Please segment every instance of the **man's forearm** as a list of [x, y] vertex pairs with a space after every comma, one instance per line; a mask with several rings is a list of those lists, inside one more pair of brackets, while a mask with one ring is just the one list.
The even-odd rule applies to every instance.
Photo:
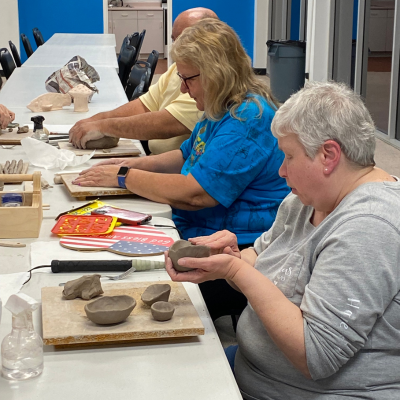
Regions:
[[167, 111], [163, 110], [154, 112], [136, 115], [128, 117], [117, 117], [102, 119], [99, 123], [101, 132], [105, 132], [121, 138], [126, 138], [143, 140], [160, 139], [166, 139], [191, 133], [192, 132], [176, 119]]
[[146, 112], [150, 112], [139, 99], [127, 103], [113, 110], [108, 111], [99, 113], [87, 119], [87, 121], [96, 121], [114, 118], [118, 118], [129, 117], [146, 113]]

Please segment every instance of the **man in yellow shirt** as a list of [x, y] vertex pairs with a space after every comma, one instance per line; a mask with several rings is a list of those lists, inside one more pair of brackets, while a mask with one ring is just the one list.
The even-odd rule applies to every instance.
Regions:
[[[77, 148], [85, 148], [86, 141], [97, 139], [104, 135], [108, 135], [117, 137], [144, 140], [149, 140], [149, 149], [154, 155], [179, 148], [182, 142], [187, 139], [201, 116], [195, 102], [187, 93], [183, 94], [180, 90], [181, 81], [177, 74], [175, 62], [160, 78], [156, 84], [151, 86], [148, 92], [139, 98], [111, 111], [97, 114], [90, 118], [81, 120], [70, 129], [70, 140]], [[176, 39], [186, 27], [191, 26], [198, 21], [205, 18], [218, 18], [214, 11], [204, 8], [194, 8], [182, 12], [175, 20], [172, 32], [172, 40]]]

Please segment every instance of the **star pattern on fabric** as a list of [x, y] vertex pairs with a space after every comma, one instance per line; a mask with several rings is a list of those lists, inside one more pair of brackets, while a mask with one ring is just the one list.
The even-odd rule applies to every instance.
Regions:
[[116, 251], [123, 253], [130, 254], [150, 254], [161, 253], [169, 249], [169, 247], [160, 245], [145, 243], [135, 242], [123, 241], [119, 241], [110, 246], [110, 249]]

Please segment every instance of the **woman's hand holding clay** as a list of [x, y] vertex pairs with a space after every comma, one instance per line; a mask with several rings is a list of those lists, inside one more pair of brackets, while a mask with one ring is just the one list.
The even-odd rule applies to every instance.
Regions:
[[209, 236], [202, 236], [188, 239], [192, 244], [197, 245], [204, 245], [210, 247], [212, 254], [226, 254], [237, 257], [237, 258], [241, 258], [240, 249], [239, 251], [236, 235], [231, 232], [227, 230], [222, 230], [224, 231], [219, 231]]
[[219, 254], [203, 258], [182, 258], [178, 261], [179, 265], [193, 269], [192, 271], [182, 272], [175, 271], [171, 260], [168, 256], [168, 252], [165, 252], [165, 262], [166, 270], [172, 281], [181, 282], [201, 283], [206, 281], [218, 279], [225, 279], [233, 281], [237, 272], [245, 263], [236, 257], [226, 254]]

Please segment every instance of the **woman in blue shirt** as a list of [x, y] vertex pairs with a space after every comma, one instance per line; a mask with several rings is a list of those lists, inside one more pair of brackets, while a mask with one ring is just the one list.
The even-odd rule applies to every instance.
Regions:
[[[264, 82], [258, 79], [251, 68], [251, 63], [235, 32], [224, 22], [214, 19], [206, 18], [185, 29], [172, 46], [171, 55], [176, 64], [181, 83], [181, 91], [190, 95], [196, 102], [198, 110], [205, 112], [189, 138], [179, 149], [155, 156], [130, 159], [113, 159], [105, 161], [84, 172], [74, 183], [84, 186], [118, 186], [118, 173], [121, 166], [130, 167], [123, 184], [132, 192], [155, 201], [170, 204], [173, 208], [173, 220], [185, 239], [209, 234], [226, 229], [236, 234], [239, 245], [251, 245], [262, 233], [270, 228], [275, 218], [278, 207], [289, 191], [284, 179], [279, 176], [278, 171], [283, 159], [283, 154], [278, 148], [277, 141], [272, 134], [270, 128], [277, 106]], [[230, 297], [230, 287], [214, 289], [215, 283], [208, 282], [209, 288], [202, 290], [211, 315], [214, 319], [224, 314], [238, 312], [247, 305], [245, 298], [239, 293], [232, 291], [240, 300], [236, 306]], [[209, 301], [206, 291], [212, 293]]]

